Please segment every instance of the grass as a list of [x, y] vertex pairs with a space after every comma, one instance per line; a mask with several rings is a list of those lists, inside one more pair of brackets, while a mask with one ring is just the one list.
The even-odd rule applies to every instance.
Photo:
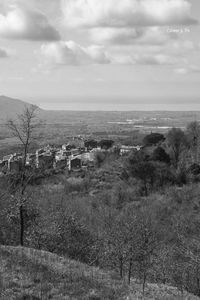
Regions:
[[91, 267], [82, 263], [58, 256], [48, 252], [28, 248], [0, 246], [0, 300], [45, 300], [49, 299], [56, 300], [136, 300], [142, 299], [173, 300], [177, 299], [191, 300], [195, 300], [200, 298], [187, 294], [181, 295], [176, 288], [163, 285], [152, 284], [148, 284], [145, 297], [142, 296], [141, 289], [141, 284], [132, 279], [130, 288], [114, 274], [110, 272], [106, 272], [97, 268]]
[[126, 294], [126, 290], [122, 282], [115, 281], [111, 277], [111, 275], [96, 268], [90, 267], [75, 261], [63, 258], [48, 252], [25, 248], [15, 247], [6, 247], [0, 246], [0, 258], [1, 262], [0, 271], [0, 282], [1, 300], [23, 299], [23, 297], [33, 296], [37, 299], [57, 299], [62, 300], [67, 299], [77, 299], [87, 300], [97, 299], [122, 299]]

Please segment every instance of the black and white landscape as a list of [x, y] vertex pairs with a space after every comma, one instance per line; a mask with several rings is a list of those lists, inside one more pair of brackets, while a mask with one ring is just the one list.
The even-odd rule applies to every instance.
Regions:
[[200, 0], [0, 0], [0, 300], [125, 300], [200, 299], [200, 43], [199, 36]]

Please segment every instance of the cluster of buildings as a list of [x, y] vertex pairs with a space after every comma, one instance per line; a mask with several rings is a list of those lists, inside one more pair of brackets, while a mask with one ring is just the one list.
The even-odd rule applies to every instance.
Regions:
[[[88, 148], [83, 146], [75, 148], [69, 144], [65, 144], [59, 147], [48, 145], [42, 148], [36, 150], [35, 153], [28, 153], [26, 159], [25, 166], [28, 168], [44, 169], [42, 170], [53, 169], [58, 170], [67, 169], [70, 171], [77, 169], [85, 169], [94, 167], [95, 156], [95, 152], [100, 151], [106, 151], [98, 147], [93, 148], [91, 147]], [[0, 173], [6, 174], [8, 172], [19, 172], [24, 164], [24, 159], [22, 153], [15, 153], [3, 157], [0, 161]], [[140, 146], [121, 146], [118, 148], [120, 156], [127, 154], [133, 150], [140, 150]], [[116, 149], [116, 147], [110, 149], [111, 153], [113, 149]]]
[[[94, 160], [95, 158], [94, 151], [88, 151], [86, 147], [73, 148], [69, 145], [62, 145], [62, 147], [51, 146], [49, 145], [35, 151], [35, 153], [28, 153], [26, 159], [25, 165], [27, 168], [46, 169], [54, 169], [58, 170], [63, 169], [67, 169], [70, 171], [74, 169], [78, 169], [94, 165]], [[22, 153], [15, 153], [3, 157], [0, 161], [0, 173], [15, 172], [19, 172], [22, 167], [24, 163], [24, 159]]]

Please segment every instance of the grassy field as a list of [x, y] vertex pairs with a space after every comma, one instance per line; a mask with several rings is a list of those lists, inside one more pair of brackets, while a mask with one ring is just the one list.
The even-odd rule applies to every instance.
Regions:
[[133, 280], [130, 286], [128, 286], [118, 278], [116, 274], [103, 271], [97, 268], [91, 267], [73, 260], [67, 259], [48, 252], [25, 248], [0, 246], [0, 300], [40, 300], [52, 299], [55, 300], [107, 300], [118, 300], [155, 299], [159, 300], [166, 299], [172, 300], [174, 299], [195, 300], [200, 298], [187, 294], [181, 295], [176, 288], [163, 285], [153, 284], [148, 284], [144, 297], [142, 296], [141, 285]]

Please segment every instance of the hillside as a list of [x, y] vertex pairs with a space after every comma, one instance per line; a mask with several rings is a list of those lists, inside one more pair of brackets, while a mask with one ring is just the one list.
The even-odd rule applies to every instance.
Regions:
[[29, 103], [22, 101], [18, 99], [9, 98], [9, 97], [1, 95], [0, 98], [0, 121], [3, 121], [8, 119], [9, 118], [15, 117], [16, 115], [21, 113], [26, 106], [30, 105]]
[[24, 299], [29, 300], [49, 299], [58, 300], [102, 300], [100, 299], [108, 300], [110, 299], [115, 300], [156, 299], [185, 299], [196, 300], [200, 298], [185, 293], [182, 297], [176, 288], [154, 284], [148, 284], [145, 299], [141, 294], [141, 285], [137, 284], [133, 281], [130, 287], [126, 286], [114, 274], [97, 269], [72, 260], [67, 259], [48, 252], [36, 250], [28, 248], [10, 247], [0, 246], [0, 300], [20, 300]]

